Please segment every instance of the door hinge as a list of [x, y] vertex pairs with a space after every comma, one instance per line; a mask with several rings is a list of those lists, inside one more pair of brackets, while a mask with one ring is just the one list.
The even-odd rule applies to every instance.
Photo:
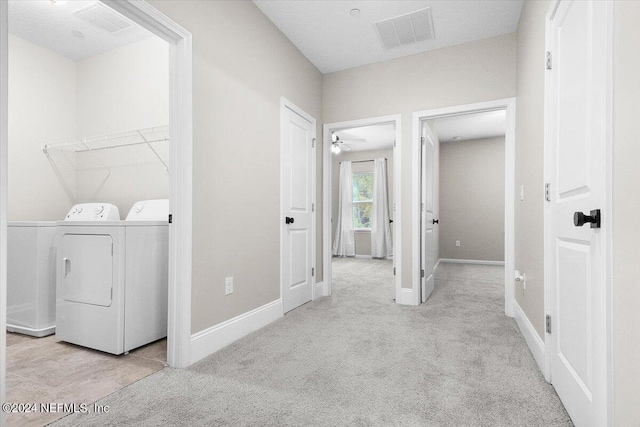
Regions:
[[424, 211], [425, 209], [425, 204], [423, 203], [421, 203], [421, 210]]
[[396, 273], [396, 269], [394, 266], [393, 270], [393, 274], [395, 277]]
[[426, 143], [426, 139], [425, 137], [421, 137], [421, 143], [424, 145]]
[[316, 138], [312, 138], [312, 148], [316, 147], [315, 146]]
[[172, 222], [172, 214], [169, 214], [168, 217], [168, 223], [171, 224]]
[[315, 270], [312, 266], [311, 273], [311, 275], [314, 276]]
[[546, 332], [550, 334], [551, 334], [552, 329], [551, 328], [551, 317], [550, 315], [546, 315]]
[[393, 146], [396, 147], [396, 141], [394, 140]]
[[315, 203], [312, 203], [312, 212], [316, 211], [315, 210]]
[[546, 68], [547, 70], [551, 70], [552, 68], [552, 55], [551, 51], [547, 51], [546, 56]]
[[424, 278], [425, 276], [425, 271], [423, 268], [421, 271], [421, 277]]
[[552, 201], [551, 200], [551, 185], [550, 183], [546, 183], [545, 186], [545, 200], [548, 202]]

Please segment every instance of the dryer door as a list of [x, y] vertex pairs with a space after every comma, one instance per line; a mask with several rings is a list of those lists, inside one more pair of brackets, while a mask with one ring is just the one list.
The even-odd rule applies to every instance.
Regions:
[[113, 241], [110, 235], [81, 235], [67, 234], [62, 237], [61, 250], [58, 267], [62, 277], [59, 297], [68, 301], [107, 307], [111, 305], [112, 301], [113, 275]]

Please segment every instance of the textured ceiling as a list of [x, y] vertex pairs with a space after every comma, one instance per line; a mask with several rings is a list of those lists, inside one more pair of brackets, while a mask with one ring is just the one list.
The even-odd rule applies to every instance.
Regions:
[[453, 141], [455, 136], [460, 138], [454, 140], [469, 140], [505, 136], [506, 114], [504, 110], [497, 111], [471, 114], [438, 119], [434, 120], [431, 125], [432, 129], [437, 136], [441, 143]]
[[[73, 0], [63, 4], [53, 6], [49, 0], [9, 0], [9, 32], [40, 46], [58, 53], [73, 60], [81, 59], [150, 37], [151, 33], [136, 24], [115, 33], [110, 33], [75, 16], [74, 12], [96, 3], [96, 1], [87, 1]], [[79, 38], [73, 35], [72, 31], [78, 31], [83, 34], [83, 38]]]
[[[254, 0], [254, 2], [323, 74], [359, 66], [500, 35], [516, 31], [524, 0], [419, 0], [374, 1], [284, 0]], [[373, 23], [378, 21], [413, 12], [430, 6], [435, 34], [434, 39], [387, 49], [383, 47]], [[351, 16], [350, 11], [355, 8], [361, 10], [358, 17]]]

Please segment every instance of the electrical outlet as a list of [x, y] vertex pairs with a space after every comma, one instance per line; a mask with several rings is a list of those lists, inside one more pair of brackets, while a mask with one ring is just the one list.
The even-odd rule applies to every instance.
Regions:
[[225, 279], [225, 295], [229, 295], [233, 293], [233, 277], [229, 277]]
[[456, 240], [455, 245], [457, 246], [455, 247], [460, 247], [461, 245], [460, 240]]
[[520, 200], [523, 201], [524, 201], [524, 185], [521, 185], [520, 190]]

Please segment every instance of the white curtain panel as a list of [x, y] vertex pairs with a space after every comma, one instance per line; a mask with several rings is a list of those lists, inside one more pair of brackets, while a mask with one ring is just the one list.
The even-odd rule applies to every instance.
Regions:
[[338, 214], [333, 249], [333, 256], [355, 256], [355, 244], [353, 220], [353, 187], [352, 166], [351, 162], [343, 161], [340, 166], [339, 193]]
[[385, 258], [393, 255], [393, 247], [390, 228], [388, 202], [388, 192], [386, 162], [385, 158], [378, 158], [374, 160], [374, 182], [373, 201], [371, 217], [371, 253], [373, 258]]

